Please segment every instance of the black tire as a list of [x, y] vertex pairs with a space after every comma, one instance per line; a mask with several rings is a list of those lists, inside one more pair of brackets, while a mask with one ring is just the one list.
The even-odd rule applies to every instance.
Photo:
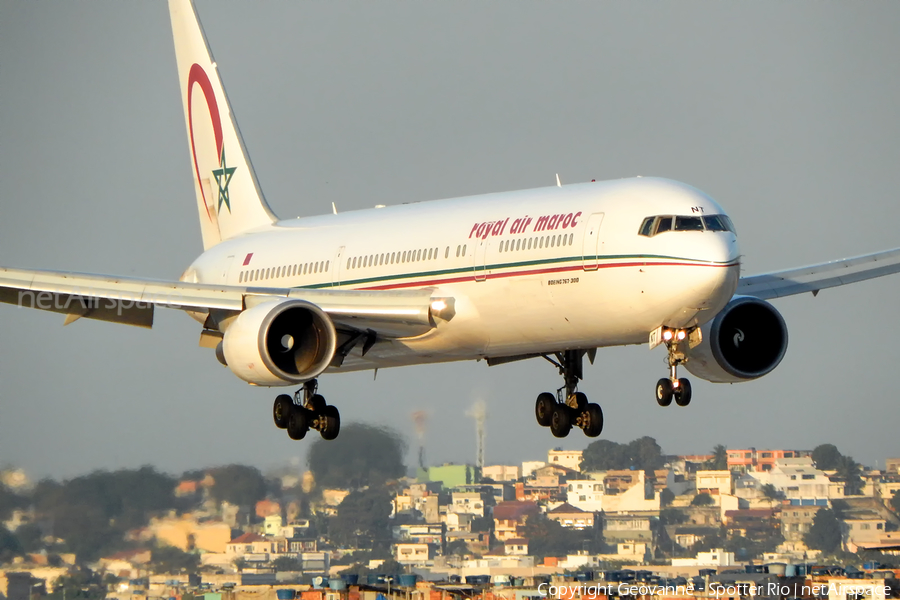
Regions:
[[535, 405], [535, 413], [538, 424], [543, 427], [550, 426], [553, 409], [557, 403], [555, 397], [549, 393], [545, 392], [538, 395]]
[[679, 384], [678, 388], [674, 392], [674, 398], [677, 405], [684, 407], [690, 404], [692, 397], [692, 387], [690, 381], [684, 377], [678, 380]]
[[327, 404], [325, 399], [322, 395], [314, 394], [308, 401], [307, 406], [312, 412], [318, 415], [321, 415], [325, 409]]
[[322, 438], [326, 440], [333, 440], [339, 435], [340, 429], [340, 415], [338, 409], [332, 405], [326, 405], [323, 410], [320, 418], [320, 422], [325, 422], [320, 432]]
[[571, 429], [571, 411], [569, 407], [563, 404], [556, 404], [552, 412], [550, 425], [551, 433], [558, 438], [562, 438], [567, 436]]
[[293, 402], [291, 397], [285, 394], [283, 394], [276, 397], [273, 408], [273, 418], [276, 426], [280, 429], [286, 429], [290, 414], [293, 407]]
[[591, 437], [597, 437], [602, 433], [604, 422], [603, 412], [600, 406], [595, 403], [589, 403], [587, 406], [585, 411], [587, 419], [587, 424], [583, 430], [586, 436]]
[[587, 396], [583, 393], [579, 392], [575, 392], [572, 397], [573, 397], [575, 406], [574, 407], [576, 411], [581, 412], [585, 410], [589, 404]]
[[300, 440], [304, 438], [309, 429], [308, 422], [308, 411], [301, 407], [293, 407], [289, 416], [286, 429], [289, 437], [293, 440]]
[[656, 389], [656, 398], [659, 405], [665, 407], [669, 406], [671, 404], [673, 397], [673, 386], [671, 381], [667, 378], [662, 378], [657, 382]]

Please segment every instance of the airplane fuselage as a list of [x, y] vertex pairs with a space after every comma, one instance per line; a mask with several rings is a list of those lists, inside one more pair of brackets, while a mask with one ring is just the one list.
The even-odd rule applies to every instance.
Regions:
[[283, 221], [217, 245], [199, 257], [183, 275], [186, 281], [266, 288], [335, 288], [380, 290], [435, 287], [435, 295], [455, 298], [455, 316], [421, 336], [377, 343], [364, 358], [357, 352], [348, 356], [340, 371], [421, 363], [523, 355], [647, 342], [648, 334], [661, 325], [682, 329], [709, 322], [733, 296], [739, 277], [739, 249], [733, 231], [670, 231], [649, 236], [639, 234], [645, 218], [662, 215], [684, 216], [725, 215], [721, 207], [707, 195], [685, 184], [658, 178], [633, 178], [408, 204]]

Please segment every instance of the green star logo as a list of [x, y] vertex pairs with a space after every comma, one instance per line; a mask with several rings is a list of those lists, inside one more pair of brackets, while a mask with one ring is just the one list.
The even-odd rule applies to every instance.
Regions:
[[226, 167], [225, 149], [223, 144], [220, 159], [220, 168], [212, 171], [213, 176], [215, 177], [218, 187], [218, 207], [217, 211], [221, 213], [221, 208], [223, 203], [231, 213], [228, 186], [232, 177], [236, 167]]

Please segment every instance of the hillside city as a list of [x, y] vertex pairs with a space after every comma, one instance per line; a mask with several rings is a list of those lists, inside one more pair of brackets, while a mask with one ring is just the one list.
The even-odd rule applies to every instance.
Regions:
[[[404, 445], [393, 431], [350, 423], [338, 442], [315, 441], [310, 447], [307, 469], [287, 468], [265, 475], [253, 467], [233, 465], [190, 471], [174, 478], [150, 467], [112, 472], [100, 471], [65, 481], [31, 481], [25, 472], [10, 467], [0, 478], [0, 600], [196, 598], [303, 598], [307, 600], [383, 600], [389, 596], [417, 594], [436, 600], [455, 598], [546, 596], [536, 588], [547, 582], [649, 581], [692, 586], [695, 595], [722, 582], [773, 577], [826, 575], [854, 579], [880, 574], [889, 596], [900, 545], [900, 459], [886, 458], [883, 470], [862, 466], [828, 443], [809, 450], [714, 447], [707, 455], [667, 455], [649, 436], [624, 444], [599, 439], [582, 450], [550, 449], [542, 459], [513, 464], [423, 464], [412, 470], [403, 464]], [[780, 597], [805, 596], [794, 591], [773, 594]]]

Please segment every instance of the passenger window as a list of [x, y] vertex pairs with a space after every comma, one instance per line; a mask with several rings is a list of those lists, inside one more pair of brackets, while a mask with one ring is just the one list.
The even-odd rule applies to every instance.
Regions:
[[679, 216], [675, 218], [675, 231], [702, 231], [704, 230], [702, 218], [698, 216], [694, 217]]
[[462, 253], [464, 257], [466, 253], [466, 249], [467, 245], [465, 243], [462, 248]]
[[325, 272], [328, 272], [330, 265], [330, 260], [325, 262]]
[[569, 238], [569, 245], [571, 245], [573, 244], [574, 234], [572, 233], [570, 233]]
[[445, 259], [449, 257], [449, 247], [446, 247], [445, 254]]
[[656, 217], [647, 217], [643, 222], [641, 226], [639, 231], [639, 235], [650, 237], [653, 232], [653, 225]]
[[672, 228], [672, 217], [666, 216], [668, 217], [660, 217], [658, 223], [656, 231], [657, 234], [664, 232], [670, 231]]

